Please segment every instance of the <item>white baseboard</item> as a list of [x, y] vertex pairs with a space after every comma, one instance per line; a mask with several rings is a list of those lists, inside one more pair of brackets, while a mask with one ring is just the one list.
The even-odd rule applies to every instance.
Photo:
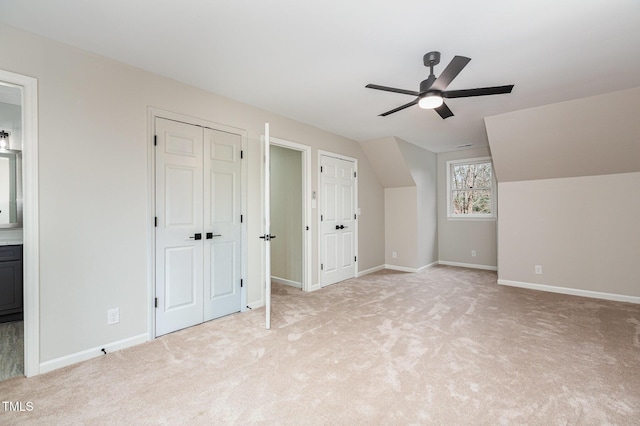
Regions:
[[386, 269], [403, 272], [413, 273], [417, 272], [417, 268], [412, 268], [387, 264], [385, 264], [383, 269]]
[[428, 268], [438, 265], [440, 263], [437, 261], [430, 264], [426, 265], [425, 265], [419, 268], [412, 268], [406, 267], [387, 264], [384, 265], [384, 269], [388, 269], [393, 270], [404, 272], [415, 273], [420, 272]]
[[144, 333], [130, 338], [117, 341], [65, 356], [41, 363], [39, 371], [40, 374], [46, 373], [63, 367], [94, 358], [103, 355], [102, 349], [104, 348], [108, 353], [128, 348], [148, 341], [148, 334]]
[[321, 283], [311, 284], [309, 291], [310, 292], [316, 291], [321, 289], [323, 287], [319, 284]]
[[546, 285], [499, 279], [496, 281], [500, 285], [510, 286], [541, 291], [572, 295], [607, 300], [640, 304], [640, 297], [623, 295], [593, 291], [571, 288]]
[[265, 305], [264, 301], [260, 300], [258, 301], [252, 302], [247, 305], [248, 308], [251, 309], [255, 309], [263, 307]]
[[302, 289], [302, 283], [286, 279], [273, 276], [271, 276], [271, 281], [277, 283], [294, 287], [301, 289]]
[[385, 269], [385, 266], [387, 265], [379, 265], [379, 266], [362, 271], [358, 271], [356, 274], [356, 277], [360, 277]]
[[420, 272], [429, 268], [431, 268], [438, 265], [439, 263], [439, 261], [436, 261], [432, 263], [418, 268], [417, 272]]
[[472, 264], [455, 262], [443, 261], [442, 260], [437, 263], [441, 265], [452, 266], [468, 268], [494, 271], [498, 271], [496, 266], [483, 265], [477, 264]]

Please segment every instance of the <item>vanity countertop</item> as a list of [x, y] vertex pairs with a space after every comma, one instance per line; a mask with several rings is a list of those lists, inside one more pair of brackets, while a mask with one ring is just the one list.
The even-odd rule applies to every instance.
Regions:
[[0, 246], [9, 245], [23, 245], [23, 240], [21, 239], [6, 239], [0, 241]]

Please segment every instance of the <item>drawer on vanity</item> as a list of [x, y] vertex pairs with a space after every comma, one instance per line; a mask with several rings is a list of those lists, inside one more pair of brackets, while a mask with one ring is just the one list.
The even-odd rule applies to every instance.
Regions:
[[4, 246], [0, 246], [0, 262], [13, 261], [17, 261], [22, 259], [22, 245], [6, 245]]

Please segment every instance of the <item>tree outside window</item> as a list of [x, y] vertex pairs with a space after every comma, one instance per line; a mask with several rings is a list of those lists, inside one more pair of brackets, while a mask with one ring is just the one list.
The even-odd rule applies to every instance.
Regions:
[[492, 165], [490, 159], [483, 159], [479, 161], [467, 160], [452, 161], [448, 162], [449, 192], [449, 216], [468, 217], [494, 217], [493, 178]]

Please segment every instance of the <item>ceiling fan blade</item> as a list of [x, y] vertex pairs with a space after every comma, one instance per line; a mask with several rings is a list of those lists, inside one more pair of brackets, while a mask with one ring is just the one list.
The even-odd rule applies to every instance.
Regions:
[[377, 85], [373, 84], [369, 84], [364, 87], [368, 88], [385, 91], [393, 92], [398, 93], [415, 96], [419, 96], [419, 92], [407, 90]]
[[491, 95], [502, 94], [506, 94], [511, 92], [514, 86], [515, 85], [507, 85], [501, 86], [490, 87], [471, 89], [461, 90], [445, 91], [440, 94], [444, 98], [454, 98], [469, 97]]
[[442, 91], [446, 89], [451, 82], [462, 70], [468, 63], [471, 59], [466, 57], [460, 56], [455, 56], [447, 66], [443, 72], [439, 75], [435, 82], [431, 87], [433, 90], [437, 90]]
[[383, 117], [394, 113], [402, 110], [409, 107], [417, 104], [418, 103], [418, 99], [415, 99], [415, 100], [406, 104], [389, 111], [386, 112], [379, 115]]
[[439, 107], [434, 110], [440, 115], [442, 119], [445, 119], [454, 115], [453, 113], [445, 103], [444, 103]]

